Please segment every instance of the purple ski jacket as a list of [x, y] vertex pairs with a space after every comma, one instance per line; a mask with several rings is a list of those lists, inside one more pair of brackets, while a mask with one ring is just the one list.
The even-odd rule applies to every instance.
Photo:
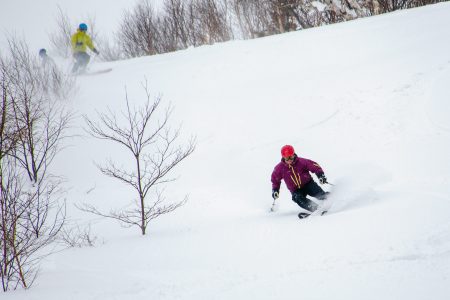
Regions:
[[293, 162], [289, 165], [283, 160], [275, 166], [274, 170], [271, 175], [272, 187], [273, 190], [279, 190], [282, 178], [283, 179], [291, 193], [298, 189], [303, 187], [312, 180], [310, 172], [314, 173], [317, 175], [323, 174], [324, 172], [321, 167], [317, 163], [313, 161], [308, 159], [302, 158], [296, 156]]

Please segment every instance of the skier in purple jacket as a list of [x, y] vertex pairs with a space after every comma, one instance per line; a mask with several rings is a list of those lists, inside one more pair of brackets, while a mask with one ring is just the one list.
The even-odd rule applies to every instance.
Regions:
[[308, 195], [321, 200], [326, 200], [327, 193], [312, 179], [310, 172], [315, 173], [321, 184], [327, 183], [327, 178], [325, 177], [323, 169], [315, 162], [311, 160], [299, 157], [295, 153], [294, 148], [290, 145], [286, 145], [282, 147], [281, 152], [282, 157], [281, 162], [276, 165], [271, 176], [272, 186], [272, 196], [274, 200], [278, 198], [281, 182], [282, 179], [292, 194], [292, 200], [302, 208], [308, 211], [310, 213], [300, 213], [298, 218], [303, 218], [308, 216], [319, 207], [317, 204], [306, 197]]

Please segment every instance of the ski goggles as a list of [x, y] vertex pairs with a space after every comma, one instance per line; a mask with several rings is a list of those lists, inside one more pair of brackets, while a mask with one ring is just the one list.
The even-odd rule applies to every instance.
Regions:
[[284, 160], [287, 161], [293, 161], [295, 157], [293, 156], [287, 156], [289, 157], [284, 157]]

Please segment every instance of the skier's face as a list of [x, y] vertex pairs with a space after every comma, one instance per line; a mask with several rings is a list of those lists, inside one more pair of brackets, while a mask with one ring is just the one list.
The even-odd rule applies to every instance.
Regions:
[[294, 159], [294, 156], [288, 156], [290, 157], [285, 157], [284, 159], [286, 163], [290, 165], [290, 163], [291, 165]]

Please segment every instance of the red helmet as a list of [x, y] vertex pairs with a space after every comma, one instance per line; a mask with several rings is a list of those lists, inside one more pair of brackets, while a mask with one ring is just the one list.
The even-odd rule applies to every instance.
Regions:
[[281, 148], [281, 154], [283, 158], [291, 156], [293, 156], [295, 152], [293, 146], [290, 145], [286, 145]]

